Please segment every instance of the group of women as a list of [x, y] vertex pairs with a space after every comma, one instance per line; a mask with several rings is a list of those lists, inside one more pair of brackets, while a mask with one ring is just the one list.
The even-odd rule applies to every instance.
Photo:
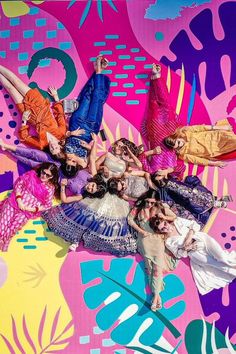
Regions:
[[[18, 178], [14, 185], [12, 194], [0, 203], [0, 250], [7, 251], [10, 240], [27, 221], [41, 215], [55, 234], [70, 243], [70, 250], [76, 250], [82, 240], [85, 247], [95, 251], [108, 252], [117, 256], [124, 256], [138, 252], [143, 256], [153, 295], [151, 308], [154, 312], [162, 307], [160, 293], [163, 289], [163, 272], [174, 270], [180, 257], [189, 257], [193, 276], [200, 293], [204, 294], [216, 288], [223, 287], [236, 277], [236, 252], [225, 252], [214, 239], [201, 231], [214, 208], [226, 206], [231, 197], [225, 196], [218, 200], [213, 195], [200, 181], [197, 176], [189, 176], [182, 180], [185, 167], [184, 161], [206, 165], [224, 167], [224, 161], [236, 148], [236, 138], [229, 124], [210, 126], [195, 126], [181, 127], [177, 116], [169, 101], [168, 92], [164, 81], [161, 77], [161, 69], [159, 65], [153, 65], [150, 83], [150, 90], [148, 112], [142, 126], [142, 133], [147, 149], [142, 145], [137, 146], [125, 138], [115, 141], [106, 153], [97, 158], [97, 136], [100, 129], [103, 113], [103, 106], [109, 94], [110, 79], [102, 73], [109, 62], [99, 54], [95, 63], [95, 71], [82, 90], [78, 98], [79, 107], [71, 116], [67, 125], [62, 104], [54, 87], [50, 87], [48, 91], [55, 101], [51, 110], [49, 100], [43, 97], [37, 89], [32, 89], [26, 85], [13, 73], [5, 67], [0, 66], [0, 82], [10, 94], [22, 115], [22, 125], [19, 131], [20, 140], [27, 146], [10, 145], [0, 139], [0, 148], [7, 151], [17, 159], [33, 168]], [[52, 208], [52, 200], [54, 195], [60, 196], [61, 202], [58, 206]]]

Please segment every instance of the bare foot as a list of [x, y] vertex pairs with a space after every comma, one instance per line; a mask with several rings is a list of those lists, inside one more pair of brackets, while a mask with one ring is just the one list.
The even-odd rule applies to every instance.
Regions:
[[4, 152], [5, 148], [5, 144], [1, 138], [0, 140], [0, 147]]
[[157, 147], [153, 149], [153, 153], [156, 154], [161, 154], [161, 150], [160, 146], [157, 146]]
[[151, 306], [151, 310], [154, 312], [155, 312], [160, 309], [162, 308], [162, 304], [161, 297], [158, 295], [154, 295]]
[[95, 70], [97, 74], [100, 74], [102, 70], [102, 66], [101, 62], [103, 57], [101, 54], [97, 56], [96, 61], [94, 65]]
[[102, 70], [106, 69], [109, 63], [108, 59], [104, 57], [103, 57], [101, 61], [101, 64]]
[[157, 75], [155, 74], [160, 74], [161, 72], [161, 66], [157, 64], [153, 63], [152, 66], [152, 74]]
[[78, 243], [74, 243], [70, 245], [69, 250], [73, 251], [74, 252], [75, 252], [79, 244]]

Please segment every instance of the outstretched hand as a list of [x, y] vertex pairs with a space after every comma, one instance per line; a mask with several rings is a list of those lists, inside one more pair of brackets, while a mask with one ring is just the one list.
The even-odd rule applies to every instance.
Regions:
[[61, 180], [61, 186], [67, 186], [68, 184], [68, 180], [64, 178]]
[[84, 134], [85, 134], [85, 130], [83, 129], [77, 128], [79, 129], [77, 129], [73, 131], [71, 131], [71, 135], [76, 136], [80, 136]]
[[48, 89], [48, 93], [53, 97], [58, 95], [57, 89], [53, 86], [49, 86]]

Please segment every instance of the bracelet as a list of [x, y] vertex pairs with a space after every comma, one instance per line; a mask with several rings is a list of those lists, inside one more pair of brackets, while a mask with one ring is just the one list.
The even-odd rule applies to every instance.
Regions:
[[35, 209], [35, 213], [36, 213], [40, 210], [39, 209], [36, 205]]
[[16, 201], [18, 199], [22, 199], [22, 196], [21, 195], [17, 195], [16, 197]]

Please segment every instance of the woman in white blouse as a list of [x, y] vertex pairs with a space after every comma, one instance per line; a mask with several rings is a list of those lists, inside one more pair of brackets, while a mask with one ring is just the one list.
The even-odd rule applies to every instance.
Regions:
[[215, 289], [221, 288], [225, 286], [236, 278], [236, 252], [234, 251], [228, 252], [222, 249], [220, 245], [214, 239], [204, 232], [200, 232], [200, 226], [194, 221], [177, 217], [173, 222], [162, 220], [156, 218], [152, 223], [152, 227], [154, 231], [158, 231], [166, 235], [165, 242], [166, 247], [169, 249], [176, 258], [189, 257], [193, 277], [200, 294], [204, 295]]

